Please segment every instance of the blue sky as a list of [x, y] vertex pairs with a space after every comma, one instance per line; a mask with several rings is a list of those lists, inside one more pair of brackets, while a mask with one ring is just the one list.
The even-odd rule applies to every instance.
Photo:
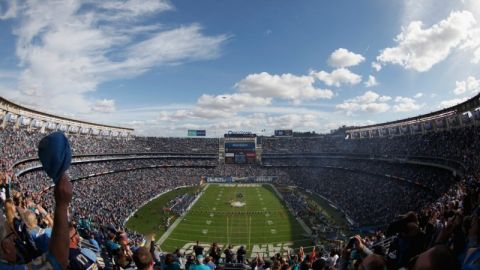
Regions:
[[271, 135], [274, 129], [326, 132], [341, 125], [360, 125], [395, 120], [437, 110], [464, 100], [480, 92], [480, 0], [451, 1], [443, 0], [373, 1], [197, 1], [132, 0], [80, 1], [29, 1], [1, 0], [0, 5], [0, 95], [24, 105], [59, 114], [86, 120], [132, 127], [141, 135], [172, 136], [186, 136], [188, 129], [206, 129], [209, 136], [218, 136], [229, 130], [247, 130]]

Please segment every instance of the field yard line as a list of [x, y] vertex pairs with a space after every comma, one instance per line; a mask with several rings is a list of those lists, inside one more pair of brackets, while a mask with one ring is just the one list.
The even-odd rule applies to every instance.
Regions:
[[[291, 213], [296, 219], [307, 234], [311, 235], [312, 233], [311, 229], [306, 225], [302, 219], [295, 217], [295, 214], [293, 210], [289, 207], [287, 207], [288, 209]], [[283, 197], [273, 184], [269, 184], [275, 192], [279, 198], [283, 201]]]
[[207, 184], [202, 191], [192, 202], [188, 207], [186, 211], [184, 211], [184, 214], [177, 219], [167, 230], [160, 238], [157, 242], [157, 246], [158, 244], [160, 246], [170, 235], [177, 226], [183, 219], [184, 217], [195, 203], [196, 203], [203, 194], [210, 184]]

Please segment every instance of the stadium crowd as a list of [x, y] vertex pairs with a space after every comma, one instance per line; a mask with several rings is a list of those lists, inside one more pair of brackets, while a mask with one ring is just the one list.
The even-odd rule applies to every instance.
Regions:
[[[86, 136], [77, 134], [73, 134], [68, 136], [73, 155], [128, 153], [150, 153], [154, 152], [163, 153], [211, 153], [218, 154], [219, 143], [219, 139], [211, 138], [171, 138], [149, 137], [116, 138], [112, 138], [97, 136]], [[11, 125], [7, 125], [0, 133], [0, 141], [2, 145], [0, 152], [1, 157], [12, 162], [19, 161], [23, 159], [37, 157], [37, 145], [44, 135], [37, 130], [29, 130], [23, 127], [17, 128]]]
[[[227, 267], [230, 262], [247, 263], [251, 268], [279, 270], [366, 269], [478, 269], [480, 260], [480, 223], [478, 206], [479, 192], [479, 128], [472, 127], [428, 134], [346, 141], [337, 137], [306, 138], [263, 138], [261, 142], [266, 153], [306, 153], [327, 152], [361, 154], [386, 157], [425, 156], [457, 160], [465, 165], [466, 171], [456, 179], [442, 169], [424, 166], [361, 160], [315, 159], [299, 159], [287, 166], [278, 161], [268, 161], [266, 166], [247, 165], [241, 166], [218, 164], [209, 160], [159, 160], [155, 159], [77, 163], [53, 179], [58, 183], [50, 190], [51, 181], [43, 171], [37, 170], [15, 177], [12, 166], [16, 161], [37, 156], [37, 147], [44, 134], [8, 126], [0, 132], [2, 207], [0, 225], [0, 269], [84, 269], [105, 268], [172, 269], [205, 270]], [[195, 249], [195, 255], [187, 256], [178, 251], [167, 253], [160, 251], [152, 239], [124, 230], [123, 221], [143, 203], [161, 192], [178, 186], [197, 184], [201, 176], [220, 176], [278, 176], [279, 183], [304, 187], [328, 198], [355, 220], [358, 226], [372, 226], [385, 228], [382, 233], [364, 237], [354, 236], [340, 249], [328, 251], [317, 249], [308, 254], [301, 249], [293, 251], [287, 255], [276, 255], [270, 258], [256, 257], [252, 260], [247, 260], [245, 249], [232, 250], [228, 248], [222, 251], [214, 244], [210, 250]], [[168, 138], [102, 139], [82, 136], [69, 136], [72, 154], [98, 154], [156, 152], [193, 152], [218, 153], [218, 139], [176, 139]], [[387, 248], [376, 244], [376, 240], [385, 240], [384, 235], [392, 239]], [[301, 207], [304, 202], [287, 197], [294, 207]], [[412, 180], [407, 182], [384, 176], [387, 174]], [[109, 172], [126, 169], [131, 171]]]

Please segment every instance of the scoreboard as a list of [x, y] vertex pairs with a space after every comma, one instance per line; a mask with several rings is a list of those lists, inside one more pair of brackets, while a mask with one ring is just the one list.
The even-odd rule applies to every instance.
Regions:
[[293, 130], [275, 130], [274, 132], [274, 136], [277, 137], [292, 137], [293, 135]]
[[256, 135], [248, 132], [229, 132], [224, 135], [225, 162], [225, 163], [230, 164], [252, 164], [256, 163]]

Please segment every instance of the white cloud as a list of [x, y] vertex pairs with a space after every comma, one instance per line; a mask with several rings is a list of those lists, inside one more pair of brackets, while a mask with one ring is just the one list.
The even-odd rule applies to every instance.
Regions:
[[105, 11], [114, 14], [110, 14], [110, 18], [121, 19], [136, 18], [134, 17], [143, 16], [159, 12], [166, 11], [174, 9], [174, 8], [168, 1], [162, 0], [129, 0], [120, 2], [118, 1], [110, 1], [102, 1], [98, 3], [99, 8], [104, 9]]
[[471, 30], [468, 34], [468, 38], [461, 44], [460, 48], [473, 51], [473, 58], [469, 61], [472, 63], [478, 64], [480, 61], [480, 28], [476, 28]]
[[367, 87], [371, 87], [379, 85], [378, 84], [378, 82], [377, 82], [375, 77], [371, 75], [369, 75], [368, 81], [365, 82], [365, 86]]
[[469, 98], [465, 97], [463, 98], [459, 98], [448, 100], [441, 101], [439, 108], [445, 108], [453, 106], [463, 102], [467, 100]]
[[414, 99], [407, 97], [403, 97], [397, 96], [395, 99], [396, 104], [393, 107], [394, 111], [397, 112], [409, 112], [418, 110], [422, 108], [425, 104], [417, 104], [415, 99]]
[[310, 76], [297, 76], [292, 74], [272, 75], [266, 72], [264, 72], [257, 74], [250, 74], [235, 85], [239, 92], [252, 94], [252, 96], [268, 98], [280, 98], [286, 100], [291, 100], [297, 103], [304, 100], [329, 99], [333, 97], [333, 92], [328, 89], [319, 89], [314, 86], [315, 79]]
[[420, 72], [427, 71], [434, 65], [444, 60], [450, 54], [453, 49], [458, 47], [468, 38], [469, 33], [477, 22], [471, 12], [467, 11], [454, 11], [450, 13], [449, 17], [433, 25], [429, 28], [425, 28], [421, 21], [412, 21], [406, 28], [402, 28], [402, 31], [395, 39], [398, 46], [382, 50], [379, 56], [377, 56], [377, 61], [383, 64], [391, 63], [400, 65], [407, 69], [412, 69]]
[[382, 66], [377, 62], [372, 62], [371, 64], [372, 68], [376, 70], [377, 72], [381, 70], [382, 68]]
[[293, 129], [304, 129], [302, 130], [316, 129], [320, 127], [318, 120], [319, 120], [317, 116], [313, 114], [285, 114], [287, 115], [273, 116], [267, 118], [267, 122], [268, 126], [272, 128]]
[[366, 112], [373, 113], [380, 113], [388, 111], [390, 109], [390, 105], [389, 105], [385, 103], [371, 103], [367, 104], [362, 104], [361, 106], [361, 110]]
[[262, 106], [267, 105], [271, 103], [271, 98], [255, 97], [248, 94], [239, 94], [235, 93], [230, 95], [229, 94], [221, 95], [214, 96], [205, 94], [200, 97], [197, 103], [199, 106], [222, 110], [229, 110], [233, 109], [237, 110], [245, 107], [246, 106]]
[[361, 76], [351, 72], [351, 71], [345, 68], [340, 68], [335, 70], [330, 73], [324, 71], [316, 72], [312, 72], [311, 75], [313, 75], [318, 79], [322, 81], [326, 84], [330, 86], [335, 85], [333, 86], [339, 87], [342, 85], [348, 84], [349, 85], [353, 85], [357, 84], [361, 82], [362, 78]]
[[416, 99], [423, 97], [423, 93], [420, 92], [418, 93], [413, 97]]
[[453, 91], [455, 95], [461, 95], [467, 93], [471, 94], [480, 92], [480, 79], [477, 80], [474, 76], [470, 76], [464, 81], [456, 81], [456, 86], [454, 90]]
[[380, 95], [372, 91], [366, 91], [362, 96], [358, 96], [350, 100], [357, 103], [362, 103], [362, 104], [374, 102], [380, 97]]
[[116, 109], [114, 100], [104, 99], [102, 100], [97, 100], [92, 107], [92, 111], [106, 113], [110, 113], [115, 111]]
[[190, 111], [182, 109], [181, 110], [177, 110], [172, 112], [166, 111], [160, 111], [160, 112], [157, 119], [161, 121], [176, 121], [183, 120], [191, 118], [191, 116]]
[[201, 34], [201, 28], [198, 24], [175, 29], [158, 33], [154, 35], [150, 38], [132, 46], [127, 50], [128, 59], [124, 64], [124, 68], [138, 68], [143, 69], [150, 68], [154, 66], [171, 62], [175, 63], [187, 60], [201, 60], [214, 58], [219, 56], [218, 45], [226, 40], [226, 36], [209, 37]]
[[386, 102], [391, 100], [392, 98], [389, 96], [382, 96], [378, 98], [378, 101], [382, 102]]
[[19, 75], [19, 73], [15, 71], [4, 70], [0, 70], [0, 78], [3, 79], [17, 79]]
[[41, 108], [49, 108], [57, 112], [78, 114], [86, 113], [96, 105], [94, 100], [88, 99], [85, 93], [95, 91], [100, 83], [120, 78], [128, 78], [142, 74], [159, 65], [176, 64], [198, 60], [211, 59], [220, 56], [220, 47], [228, 37], [223, 35], [215, 36], [203, 35], [201, 26], [194, 24], [173, 28], [162, 27], [157, 24], [149, 24], [148, 17], [173, 8], [168, 1], [158, 0], [138, 1], [140, 0], [87, 2], [71, 1], [51, 1], [24, 1], [18, 8], [17, 18], [18, 22], [13, 32], [17, 37], [16, 53], [23, 70], [19, 77], [17, 93], [9, 94], [18, 101]]
[[363, 95], [354, 97], [343, 102], [345, 103], [337, 104], [336, 107], [337, 109], [345, 111], [348, 113], [351, 113], [355, 111], [360, 111], [372, 113], [379, 113], [388, 111], [390, 109], [390, 105], [385, 102], [392, 98], [388, 96], [382, 96], [375, 92], [371, 91], [366, 91]]
[[0, 20], [5, 20], [9, 19], [14, 18], [17, 16], [17, 8], [18, 10], [17, 1], [15, 0], [5, 0], [0, 2]]
[[332, 53], [328, 61], [329, 64], [333, 67], [337, 68], [341, 68], [353, 66], [357, 65], [365, 60], [365, 58], [360, 54], [356, 54], [347, 50], [343, 48], [339, 48]]
[[235, 94], [213, 95], [209, 95], [205, 94], [200, 97], [195, 105], [187, 109], [182, 109], [171, 111], [162, 111], [157, 118], [163, 121], [173, 121], [190, 119], [217, 119], [236, 116], [240, 112], [247, 107], [249, 111], [256, 107], [271, 105], [271, 98], [255, 97], [247, 93], [233, 93]]

